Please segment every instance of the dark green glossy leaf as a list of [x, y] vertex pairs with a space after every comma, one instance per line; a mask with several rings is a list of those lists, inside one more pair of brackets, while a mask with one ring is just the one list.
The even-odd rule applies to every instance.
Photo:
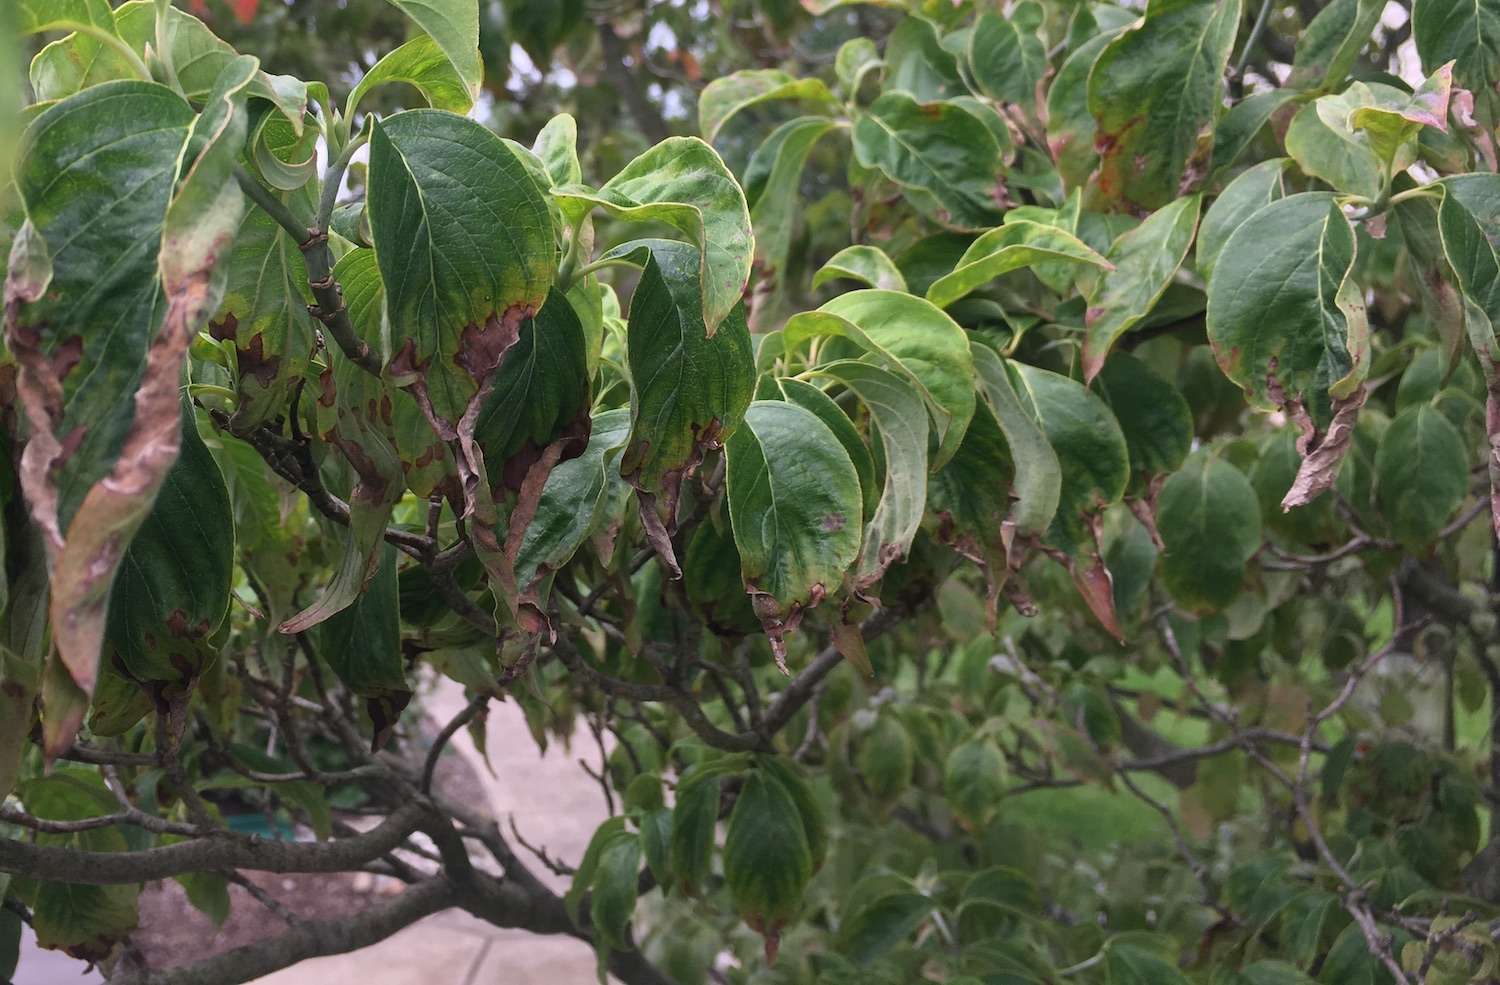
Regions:
[[1259, 506], [1254, 489], [1238, 469], [1210, 452], [1199, 452], [1165, 482], [1158, 497], [1157, 522], [1165, 547], [1161, 560], [1162, 581], [1178, 602], [1197, 612], [1225, 608], [1239, 592], [1247, 562], [1261, 546], [1261, 526]]
[[670, 854], [671, 868], [678, 884], [687, 895], [696, 895], [707, 887], [718, 815], [721, 784], [719, 775], [709, 773], [699, 774], [690, 773], [678, 787], [673, 814]]
[[996, 180], [999, 169], [999, 146], [985, 124], [960, 106], [945, 102], [922, 103], [901, 92], [887, 92], [858, 117], [853, 132], [854, 153], [861, 166], [878, 169], [897, 184], [931, 195], [940, 208], [943, 222], [961, 228], [977, 229], [995, 225], [1001, 216], [998, 205], [1004, 187]]
[[1375, 458], [1376, 495], [1381, 509], [1397, 539], [1415, 548], [1432, 541], [1462, 503], [1467, 493], [1469, 457], [1462, 437], [1439, 409], [1428, 403], [1407, 408], [1394, 418], [1382, 437]]
[[349, 690], [364, 698], [376, 733], [375, 744], [380, 745], [413, 695], [405, 679], [400, 630], [400, 616], [397, 583], [397, 550], [389, 545], [382, 545], [376, 575], [353, 603], [321, 624], [316, 635], [318, 652]]
[[1129, 353], [1120, 352], [1113, 355], [1095, 381], [1095, 388], [1113, 412], [1126, 441], [1132, 474], [1140, 488], [1147, 488], [1151, 477], [1174, 471], [1182, 464], [1192, 446], [1193, 432], [1191, 412], [1185, 399], [1175, 386], [1152, 370], [1146, 363]]
[[724, 875], [738, 914], [754, 929], [766, 937], [768, 950], [773, 955], [780, 930], [800, 909], [803, 891], [812, 873], [812, 857], [803, 820], [796, 801], [779, 781], [759, 769], [747, 773], [728, 824], [724, 850]]
[[1494, 44], [1500, 37], [1500, 3], [1490, 0], [1463, 2], [1456, 0], [1421, 0], [1413, 6], [1411, 31], [1424, 67], [1433, 67], [1454, 60], [1454, 83], [1473, 92], [1484, 91], [1500, 81], [1500, 57]]
[[1061, 470], [1057, 455], [1027, 408], [1017, 397], [1016, 386], [1003, 360], [987, 347], [973, 343], [973, 355], [981, 386], [1007, 443], [1014, 463], [1016, 504], [1013, 512], [1017, 534], [1026, 537], [1039, 537], [1047, 530], [1056, 514], [1060, 499]]

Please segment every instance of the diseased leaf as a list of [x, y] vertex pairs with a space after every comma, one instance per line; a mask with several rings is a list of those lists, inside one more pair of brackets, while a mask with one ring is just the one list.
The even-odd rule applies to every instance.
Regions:
[[814, 109], [836, 114], [840, 106], [822, 81], [816, 78], [798, 79], [780, 69], [746, 69], [711, 81], [698, 96], [699, 129], [704, 140], [712, 143], [728, 120], [741, 111], [761, 103], [780, 100], [796, 101], [807, 104]]
[[1156, 211], [1139, 225], [1120, 235], [1111, 246], [1106, 258], [1112, 266], [1099, 276], [1096, 287], [1088, 293], [1088, 306], [1085, 317], [1086, 329], [1082, 358], [1085, 379], [1090, 382], [1097, 376], [1115, 342], [1153, 309], [1171, 282], [1192, 244], [1198, 221], [1200, 196], [1194, 195], [1173, 202]]
[[401, 642], [399, 598], [397, 588], [397, 550], [389, 545], [381, 545], [378, 554], [378, 566], [374, 577], [353, 603], [330, 617], [317, 628], [317, 651], [347, 688], [366, 699], [366, 707], [375, 731], [374, 744], [376, 748], [383, 744], [413, 694], [405, 679]]
[[632, 392], [632, 431], [620, 464], [621, 475], [650, 497], [661, 497], [667, 518], [673, 514], [680, 480], [698, 466], [705, 451], [721, 444], [735, 432], [751, 399], [754, 383], [753, 353], [742, 306], [734, 308], [714, 335], [705, 333], [698, 279], [698, 252], [685, 244], [652, 240], [647, 248], [632, 247], [630, 253], [645, 257], [641, 279], [631, 299], [627, 339]]
[[1086, 184], [1099, 158], [1095, 148], [1096, 123], [1088, 105], [1088, 78], [1099, 55], [1119, 32], [1104, 32], [1090, 38], [1068, 54], [1047, 89], [1047, 141], [1065, 188], [1074, 189]]
[[1303, 172], [1326, 182], [1337, 190], [1370, 198], [1378, 196], [1385, 180], [1386, 168], [1364, 134], [1355, 131], [1349, 123], [1351, 114], [1358, 109], [1375, 105], [1377, 99], [1365, 83], [1354, 83], [1342, 93], [1322, 97], [1302, 107], [1293, 118], [1285, 139], [1286, 148]]
[[1022, 219], [1014, 219], [979, 236], [965, 252], [952, 272], [936, 280], [926, 291], [927, 300], [944, 309], [994, 279], [1016, 269], [1050, 263], [1067, 265], [1088, 264], [1107, 269], [1111, 262], [1062, 228]]
[[638, 156], [595, 193], [575, 186], [553, 191], [561, 204], [600, 208], [626, 221], [663, 223], [683, 234], [700, 252], [700, 291], [704, 329], [711, 336], [739, 302], [750, 273], [755, 246], [745, 194], [713, 148], [697, 138], [672, 137]]
[[795, 629], [804, 610], [815, 606], [842, 583], [845, 572], [859, 555], [863, 517], [859, 478], [846, 452], [825, 424], [799, 405], [774, 401], [756, 401], [745, 413], [744, 426], [729, 437], [726, 447], [728, 465], [726, 493], [745, 586], [766, 629], [779, 665], [785, 668], [784, 633]]
[[1097, 146], [1101, 147], [1098, 186], [1105, 199], [1126, 201], [1142, 208], [1157, 209], [1194, 188], [1207, 172], [1221, 92], [1221, 84], [1240, 19], [1240, 0], [1151, 0], [1143, 22], [1114, 39], [1099, 56], [1088, 78], [1088, 105], [1098, 124]]
[[805, 341], [818, 336], [841, 336], [862, 348], [917, 385], [933, 419], [940, 445], [929, 466], [938, 469], [955, 453], [975, 407], [974, 369], [966, 335], [961, 328], [939, 309], [923, 299], [892, 291], [864, 290], [838, 296], [815, 311], [799, 314], [789, 321], [783, 331], [787, 352], [795, 352]]
[[904, 93], [888, 91], [857, 117], [853, 133], [855, 157], [863, 167], [878, 169], [897, 184], [930, 195], [942, 212], [939, 217], [948, 225], [969, 229], [987, 228], [999, 222], [1003, 185], [999, 183], [999, 145], [983, 122], [961, 107], [949, 102], [922, 103]]
[[1167, 479], [1158, 497], [1157, 524], [1165, 547], [1160, 561], [1163, 583], [1178, 602], [1194, 611], [1214, 611], [1228, 606], [1239, 592], [1247, 563], [1261, 545], [1261, 524], [1258, 500], [1249, 481], [1237, 468], [1210, 452], [1202, 451], [1189, 458], [1182, 469]]

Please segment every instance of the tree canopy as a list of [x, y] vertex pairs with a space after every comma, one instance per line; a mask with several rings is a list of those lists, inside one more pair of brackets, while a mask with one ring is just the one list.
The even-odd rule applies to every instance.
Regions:
[[[581, 938], [625, 984], [1446, 985], [1500, 981], [1500, 623], [1500, 320], [1499, 13], [1486, 3], [993, 0], [724, 0], [720, 2], [11, 0], [0, 13], [0, 63], [28, 83], [0, 107], [0, 235], [7, 244], [0, 414], [0, 979], [21, 927], [127, 983], [245, 982], [306, 958], [357, 949], [450, 906], [500, 926]], [[580, 859], [555, 860], [433, 783], [444, 749], [498, 700], [517, 704], [540, 747], [591, 730], [607, 760], [597, 779], [612, 810]], [[404, 890], [343, 921], [292, 921], [284, 933], [172, 970], [145, 968], [131, 949], [142, 885], [172, 879], [219, 922], [242, 872], [391, 876]], [[422, 688], [442, 676], [466, 690], [463, 712], [425, 728]], [[255, 838], [230, 823], [248, 809], [308, 839]], [[571, 877], [564, 896], [543, 885], [539, 865]]]

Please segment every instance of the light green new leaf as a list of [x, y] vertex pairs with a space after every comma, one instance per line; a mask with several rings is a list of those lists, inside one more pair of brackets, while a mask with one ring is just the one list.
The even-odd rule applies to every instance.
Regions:
[[832, 257], [815, 274], [811, 285], [814, 290], [831, 281], [843, 278], [862, 282], [870, 287], [900, 292], [905, 292], [907, 287], [904, 277], [889, 256], [880, 247], [865, 245], [854, 245], [842, 249]]
[[780, 100], [796, 101], [810, 104], [811, 108], [833, 114], [839, 111], [839, 103], [821, 80], [816, 78], [798, 79], [780, 69], [751, 69], [739, 71], [712, 81], [699, 94], [699, 128], [703, 139], [712, 143], [728, 120], [736, 114], [758, 104]]
[[632, 429], [620, 466], [621, 475], [651, 496], [664, 496], [668, 505], [674, 504], [680, 479], [698, 465], [705, 450], [728, 439], [737, 429], [752, 397], [755, 377], [752, 346], [742, 306], [735, 306], [712, 337], [704, 331], [697, 251], [683, 243], [650, 240], [648, 252], [636, 246], [630, 253], [645, 254], [641, 279], [631, 299], [627, 333], [628, 362], [632, 383]]
[[1275, 158], [1259, 163], [1240, 173], [1219, 194], [1204, 214], [1198, 233], [1195, 257], [1198, 272], [1207, 280], [1211, 278], [1214, 263], [1228, 238], [1247, 218], [1262, 207], [1282, 197], [1284, 193], [1282, 177], [1288, 162], [1288, 158]]
[[803, 343], [816, 336], [842, 336], [883, 361], [889, 368], [906, 376], [916, 384], [931, 412], [940, 445], [930, 465], [935, 469], [944, 465], [957, 449], [972, 416], [976, 400], [974, 367], [966, 333], [952, 319], [926, 300], [908, 294], [871, 289], [854, 292], [836, 297], [815, 311], [798, 314], [788, 322], [783, 332], [787, 353], [795, 353]]
[[843, 583], [847, 570], [859, 557], [863, 519], [860, 482], [851, 460], [835, 436], [815, 414], [796, 404], [777, 401], [756, 401], [745, 413], [744, 424], [727, 441], [727, 497], [735, 542], [740, 554], [742, 578], [781, 666], [785, 667], [783, 633], [795, 627], [803, 610], [816, 606], [825, 596]]
[[1330, 193], [1303, 193], [1274, 201], [1255, 212], [1230, 235], [1217, 259], [1208, 291], [1207, 333], [1223, 373], [1259, 402], [1281, 405], [1326, 390], [1338, 399], [1352, 394], [1369, 369], [1368, 333], [1362, 296], [1352, 277], [1356, 244], [1353, 231]]
[[551, 118], [538, 133], [532, 148], [533, 153], [541, 160], [553, 186], [558, 186], [576, 183], [582, 181], [582, 169], [577, 150], [577, 122], [570, 114], [560, 113]]
[[1340, 191], [1373, 199], [1379, 195], [1385, 180], [1386, 168], [1365, 134], [1355, 131], [1349, 121], [1354, 110], [1376, 104], [1376, 98], [1367, 84], [1355, 82], [1340, 94], [1324, 96], [1302, 107], [1293, 118], [1285, 138], [1286, 149], [1304, 173], [1322, 180]]
[[1197, 194], [1173, 202], [1155, 212], [1139, 225], [1122, 234], [1115, 240], [1106, 256], [1112, 266], [1101, 275], [1094, 290], [1089, 293], [1082, 361], [1085, 378], [1088, 382], [1097, 376], [1115, 341], [1150, 312], [1174, 278], [1192, 243], [1197, 224], [1201, 200]]
[[1335, 87], [1344, 80], [1364, 45], [1368, 42], [1385, 6], [1382, 0], [1333, 0], [1314, 17], [1298, 40], [1288, 85], [1296, 88]]
[[367, 212], [386, 294], [391, 336], [390, 371], [398, 384], [409, 388], [427, 403], [436, 422], [454, 429], [517, 337], [522, 322], [542, 306], [555, 273], [555, 234], [547, 205], [522, 162], [494, 134], [472, 120], [437, 110], [416, 110], [390, 116], [376, 125], [371, 142]]
[[1001, 216], [998, 205], [1004, 190], [1000, 178], [1000, 148], [992, 133], [978, 117], [950, 102], [921, 103], [902, 92], [887, 92], [858, 116], [853, 133], [855, 157], [862, 167], [878, 169], [898, 185], [928, 194], [938, 204], [943, 222], [960, 228], [977, 229], [995, 225]]
[[1062, 475], [1057, 455], [1031, 415], [1020, 402], [1005, 362], [992, 350], [976, 342], [972, 344], [973, 356], [980, 384], [1009, 447], [1014, 464], [1014, 489], [1016, 501], [1012, 514], [1018, 535], [1024, 537], [1040, 537], [1046, 532], [1056, 514], [1060, 500]]
[[1359, 107], [1350, 113], [1348, 123], [1354, 129], [1364, 131], [1376, 155], [1389, 170], [1405, 169], [1415, 157], [1417, 137], [1425, 126], [1446, 132], [1452, 85], [1453, 62], [1449, 62], [1438, 68], [1410, 96], [1388, 92], [1385, 87], [1371, 87], [1376, 99], [1376, 105]]
[[1041, 32], [1042, 11], [1035, 2], [1021, 3], [1007, 18], [987, 12], [978, 18], [969, 37], [967, 54], [970, 70], [980, 89], [994, 100], [1031, 107], [1037, 98], [1037, 87], [1047, 71], [1047, 55]]
[[1473, 92], [1484, 91], [1500, 81], [1500, 51], [1496, 45], [1500, 38], [1500, 3], [1495, 0], [1420, 0], [1412, 6], [1412, 34], [1423, 65], [1432, 66], [1454, 61], [1454, 80], [1457, 85]]
[[616, 217], [629, 221], [665, 223], [683, 234], [701, 251], [700, 280], [704, 327], [710, 336], [739, 302], [750, 274], [755, 248], [749, 212], [744, 193], [714, 149], [698, 138], [672, 137], [641, 154], [596, 192], [576, 186], [555, 190], [554, 194], [565, 206], [600, 207]]
[[905, 557], [920, 526], [927, 497], [928, 465], [928, 435], [927, 414], [920, 394], [906, 378], [869, 363], [841, 359], [820, 368], [820, 372], [842, 383], [855, 393], [869, 410], [879, 433], [886, 473], [878, 505], [866, 524], [861, 551], [854, 575], [854, 587], [861, 590], [877, 582], [892, 562]]
[[1014, 270], [1043, 263], [1088, 264], [1107, 269], [1112, 263], [1067, 231], [1056, 226], [1022, 219], [1010, 221], [981, 235], [966, 250], [953, 271], [935, 281], [926, 292], [927, 300], [944, 309], [994, 279]]
[[446, 55], [473, 99], [477, 97], [483, 78], [483, 66], [479, 51], [479, 5], [472, 0], [387, 0], [419, 25]]
[[1462, 436], [1434, 404], [1426, 403], [1408, 407], [1395, 417], [1382, 435], [1375, 457], [1376, 496], [1382, 513], [1396, 539], [1414, 549], [1432, 542], [1462, 503], [1467, 493], [1469, 456]]
[[1102, 147], [1097, 186], [1106, 199], [1130, 202], [1139, 207], [1156, 209], [1178, 197], [1205, 174], [1212, 148], [1213, 126], [1220, 110], [1221, 84], [1240, 19], [1240, 0], [1150, 0], [1144, 20], [1112, 41], [1099, 56], [1088, 79], [1088, 105], [1098, 124], [1097, 146]]
[[1216, 611], [1229, 605], [1239, 592], [1248, 562], [1261, 545], [1261, 522], [1258, 499], [1248, 479], [1237, 468], [1207, 450], [1195, 454], [1163, 484], [1157, 502], [1157, 523], [1165, 548], [1160, 562], [1163, 583], [1179, 603], [1196, 612]]
[[459, 73], [454, 63], [433, 38], [427, 35], [420, 35], [384, 55], [363, 77], [351, 91], [345, 103], [344, 117], [352, 120], [360, 102], [368, 92], [379, 86], [392, 83], [405, 83], [417, 88], [430, 107], [460, 114], [468, 113], [477, 95], [477, 88], [471, 87]]

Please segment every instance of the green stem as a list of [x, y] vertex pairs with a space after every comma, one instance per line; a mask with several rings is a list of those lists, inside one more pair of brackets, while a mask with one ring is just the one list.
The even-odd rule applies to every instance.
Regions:
[[572, 280], [570, 285], [599, 270], [614, 266], [635, 266], [631, 261], [620, 257], [606, 257], [586, 264], [572, 272]]
[[367, 142], [368, 137], [363, 132], [350, 139], [336, 159], [327, 169], [323, 177], [323, 186], [315, 224], [318, 231], [326, 233], [328, 229], [345, 173], [349, 166], [355, 153]]
[[1233, 77], [1237, 80], [1242, 80], [1244, 72], [1248, 64], [1251, 53], [1266, 25], [1271, 5], [1271, 0], [1263, 0], [1262, 4], [1242, 52], [1233, 72]]
[[1437, 189], [1430, 185], [1425, 185], [1403, 191], [1390, 196], [1388, 204], [1394, 205], [1404, 201], [1425, 197], [1441, 197], [1442, 193], [1441, 189]]
[[237, 182], [243, 192], [275, 221], [299, 244], [307, 239], [310, 231], [308, 224], [298, 219], [277, 196], [241, 167], [237, 166], [234, 173]]
[[562, 291], [568, 290], [577, 279], [574, 271], [579, 259], [581, 240], [580, 234], [584, 223], [588, 218], [589, 213], [585, 212], [572, 226], [567, 249], [558, 269], [557, 281]]

